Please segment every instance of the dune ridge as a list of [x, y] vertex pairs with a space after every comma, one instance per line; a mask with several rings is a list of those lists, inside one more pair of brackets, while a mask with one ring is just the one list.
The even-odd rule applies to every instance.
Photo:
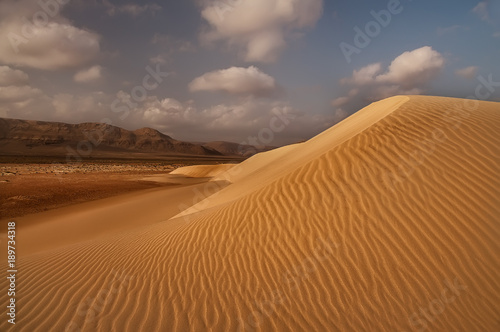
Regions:
[[181, 175], [189, 177], [208, 178], [215, 177], [233, 168], [237, 164], [220, 164], [216, 165], [201, 165], [187, 166], [178, 168], [169, 174], [176, 175]]
[[[499, 245], [500, 185], [499, 181], [500, 103], [479, 102], [473, 110], [461, 99], [415, 96], [405, 96], [373, 104], [362, 111], [366, 126], [358, 126], [348, 120], [335, 129], [346, 134], [332, 141], [333, 132], [324, 133], [306, 143], [264, 153], [248, 160], [260, 167], [259, 174], [247, 168], [216, 196], [208, 197], [204, 208], [186, 218], [179, 216], [129, 232], [19, 258], [19, 306], [17, 328], [21, 331], [317, 331], [497, 331], [500, 319]], [[253, 177], [254, 182], [244, 194], [246, 177]], [[219, 194], [231, 190], [238, 194], [228, 199]], [[290, 162], [283, 157], [289, 153], [297, 154]], [[290, 165], [276, 171], [277, 163]], [[10, 330], [3, 320], [0, 329]], [[1, 294], [0, 298], [5, 304], [6, 294]], [[213, 179], [225, 178], [223, 173]]]

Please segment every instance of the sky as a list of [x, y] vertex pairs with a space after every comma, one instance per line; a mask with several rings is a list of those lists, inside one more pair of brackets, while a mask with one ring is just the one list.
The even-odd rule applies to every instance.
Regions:
[[500, 0], [444, 0], [228, 0], [138, 1], [127, 0], [0, 0], [0, 117], [72, 123], [104, 122], [131, 130], [149, 126], [180, 140], [203, 142], [222, 140], [250, 144], [279, 146], [309, 139], [374, 101], [400, 94], [418, 94], [500, 101]]

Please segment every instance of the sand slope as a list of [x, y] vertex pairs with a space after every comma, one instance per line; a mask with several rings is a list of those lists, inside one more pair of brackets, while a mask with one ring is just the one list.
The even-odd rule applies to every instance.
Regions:
[[215, 177], [229, 170], [235, 166], [235, 164], [220, 164], [216, 165], [200, 165], [181, 167], [169, 173], [175, 175], [181, 175], [189, 177], [206, 178]]
[[[472, 109], [462, 100], [447, 98], [411, 96], [393, 98], [369, 106], [355, 122], [350, 118], [306, 143], [258, 155], [248, 160], [244, 170], [226, 187], [188, 215], [145, 226], [141, 229], [23, 257], [19, 261], [17, 331], [384, 331], [497, 331], [499, 327], [500, 298], [499, 221], [500, 103], [481, 102]], [[2, 319], [0, 330], [9, 330], [8, 324]], [[254, 172], [247, 166], [252, 163], [261, 170]], [[0, 294], [1, 303], [6, 303], [7, 294]], [[8, 289], [5, 279], [0, 282], [2, 289]], [[233, 190], [234, 197], [223, 196]]]

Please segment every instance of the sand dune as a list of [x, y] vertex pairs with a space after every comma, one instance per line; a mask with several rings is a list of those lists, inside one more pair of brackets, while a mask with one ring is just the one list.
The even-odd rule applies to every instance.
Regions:
[[[149, 223], [139, 228], [28, 255], [19, 258], [18, 301], [19, 305], [16, 331], [417, 331], [498, 331], [500, 324], [500, 267], [499, 252], [500, 180], [498, 176], [500, 157], [500, 104], [488, 102], [468, 103], [461, 99], [410, 96], [392, 98], [373, 104], [307, 142], [256, 155], [243, 163], [215, 176], [214, 181], [228, 180], [233, 183], [172, 219], [170, 209], [163, 221]], [[207, 182], [192, 193], [211, 192], [217, 182]], [[196, 169], [192, 173], [214, 174], [212, 168]], [[15, 330], [2, 320], [1, 331]], [[47, 236], [48, 230], [38, 229], [39, 237]], [[0, 300], [6, 304], [7, 294], [1, 293]], [[2, 279], [0, 286], [7, 290], [7, 281]], [[153, 204], [139, 211], [149, 212]]]
[[191, 177], [208, 178], [215, 177], [229, 170], [235, 166], [235, 164], [219, 164], [217, 165], [198, 165], [182, 167], [175, 170], [170, 173], [174, 175], [181, 175]]

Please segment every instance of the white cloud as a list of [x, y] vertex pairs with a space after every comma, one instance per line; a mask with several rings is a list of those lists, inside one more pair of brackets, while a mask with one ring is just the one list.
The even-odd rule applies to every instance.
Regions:
[[426, 88], [431, 81], [438, 76], [445, 64], [445, 59], [440, 53], [434, 50], [430, 46], [426, 46], [412, 51], [405, 52], [395, 58], [385, 70], [381, 63], [374, 63], [353, 71], [352, 76], [339, 80], [344, 85], [351, 86], [351, 89], [347, 95], [339, 97], [331, 102], [332, 107], [337, 108], [342, 107], [342, 110], [349, 108], [353, 110], [358, 109], [361, 104], [368, 101], [373, 101], [382, 99], [396, 95], [412, 95], [424, 93]]
[[224, 140], [240, 142], [249, 136], [257, 136], [260, 130], [264, 128], [269, 128], [271, 118], [278, 114], [292, 118], [283, 130], [275, 133], [276, 139], [269, 143], [277, 145], [294, 142], [308, 138], [328, 128], [335, 122], [333, 116], [317, 114], [304, 113], [292, 108], [287, 102], [265, 100], [249, 97], [232, 104], [219, 104], [201, 109], [191, 100], [184, 102], [171, 98], [159, 99], [153, 96], [148, 98], [145, 102], [132, 112], [131, 121], [136, 126], [147, 126], [155, 128], [175, 138], [203, 141], [214, 140]]
[[488, 11], [488, 1], [482, 1], [478, 3], [472, 10], [481, 20], [488, 22], [490, 21], [490, 17]]
[[365, 97], [367, 100], [374, 101], [383, 99], [391, 97], [397, 95], [419, 95], [426, 91], [422, 88], [417, 87], [413, 87], [405, 88], [398, 85], [381, 85], [379, 86], [375, 86], [371, 91], [367, 91]]
[[477, 66], [471, 66], [461, 69], [455, 71], [455, 74], [460, 77], [468, 79], [472, 79], [476, 76], [478, 68]]
[[194, 79], [189, 85], [190, 91], [221, 91], [233, 94], [235, 94], [269, 95], [276, 91], [277, 86], [274, 78], [264, 73], [256, 67], [252, 66], [246, 68], [236, 67], [210, 72]]
[[344, 105], [348, 103], [350, 99], [350, 98], [346, 96], [342, 96], [335, 99], [331, 102], [331, 105], [334, 107], [339, 107]]
[[429, 46], [425, 46], [416, 50], [405, 52], [393, 60], [386, 73], [377, 76], [375, 81], [386, 83], [391, 83], [401, 85], [402, 87], [411, 88], [417, 85], [425, 84], [434, 78], [438, 74], [445, 64], [444, 57], [438, 52], [434, 50]]
[[20, 70], [13, 69], [7, 66], [0, 66], [0, 104], [5, 105], [9, 103], [13, 103], [22, 102], [34, 98], [42, 96], [41, 90], [33, 88], [29, 85], [29, 77], [27, 74]]
[[29, 80], [29, 78], [27, 74], [19, 70], [16, 70], [11, 68], [7, 66], [0, 66], [0, 86], [19, 86], [28, 84]]
[[0, 103], [8, 103], [24, 101], [36, 97], [41, 96], [42, 92], [38, 89], [36, 89], [26, 85], [22, 86], [4, 86], [0, 87]]
[[0, 63], [49, 70], [81, 66], [97, 56], [100, 51], [99, 41], [100, 37], [95, 33], [75, 27], [66, 19], [60, 16], [58, 12], [43, 11], [41, 7], [37, 6], [37, 2], [24, 0], [19, 1], [5, 0], [0, 5]]
[[111, 100], [111, 96], [110, 96], [98, 91], [82, 95], [62, 94], [57, 94], [52, 98], [51, 103], [53, 111], [51, 113], [50, 118], [59, 119], [62, 121], [79, 122], [93, 120], [91, 121], [102, 122], [105, 117], [109, 114], [109, 107]]
[[287, 40], [293, 31], [302, 30], [308, 27], [313, 27], [319, 19], [322, 13], [322, 0], [229, 0], [225, 1], [215, 0], [205, 0], [201, 14], [209, 25], [202, 35], [203, 42], [208, 43], [224, 40], [230, 45], [242, 49], [246, 62], [272, 62], [276, 61], [280, 53], [286, 46]]
[[375, 80], [375, 76], [382, 70], [382, 63], [375, 63], [366, 66], [358, 70], [353, 71], [352, 77], [342, 79], [341, 82], [343, 84], [347, 84], [362, 85], [366, 84], [371, 83]]
[[354, 88], [350, 90], [347, 96], [337, 97], [339, 98], [334, 99], [331, 103], [332, 106], [337, 108], [342, 106], [346, 104], [354, 97], [359, 93], [359, 89], [355, 88]]
[[97, 65], [96, 65], [87, 69], [83, 69], [83, 70], [77, 72], [74, 76], [74, 81], [80, 83], [86, 83], [98, 80], [100, 77], [101, 79], [102, 67]]
[[31, 87], [29, 83], [29, 76], [21, 70], [16, 70], [6, 66], [0, 66], [0, 116], [5, 117], [17, 117], [32, 118], [37, 112], [39, 110], [47, 111], [47, 106], [49, 103], [49, 99], [40, 89]]
[[341, 79], [341, 83], [359, 86], [378, 83], [381, 83], [400, 86], [406, 89], [411, 89], [416, 86], [424, 85], [429, 82], [438, 75], [445, 63], [444, 57], [438, 52], [428, 46], [405, 52], [394, 59], [384, 73], [380, 73], [383, 68], [381, 63], [374, 63], [366, 66], [358, 70], [354, 70], [351, 77]]

